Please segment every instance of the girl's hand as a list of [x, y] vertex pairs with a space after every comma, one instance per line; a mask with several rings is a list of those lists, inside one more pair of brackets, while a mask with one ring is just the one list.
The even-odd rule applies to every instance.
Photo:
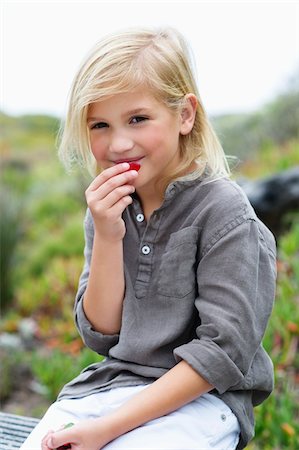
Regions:
[[123, 239], [125, 232], [125, 224], [122, 218], [122, 213], [127, 206], [132, 203], [132, 199], [130, 195], [136, 190], [132, 184], [133, 180], [137, 177], [137, 170], [130, 170], [130, 163], [121, 163], [109, 168], [105, 170], [95, 178], [85, 192], [87, 203], [93, 217], [95, 226], [95, 231], [104, 239], [110, 241], [114, 241]]
[[113, 440], [113, 436], [110, 430], [109, 419], [103, 416], [102, 418], [86, 420], [79, 423], [69, 428], [56, 431], [49, 431], [42, 440], [42, 450], [52, 450], [62, 448], [65, 444], [70, 444], [70, 449], [75, 450], [99, 450], [112, 440]]

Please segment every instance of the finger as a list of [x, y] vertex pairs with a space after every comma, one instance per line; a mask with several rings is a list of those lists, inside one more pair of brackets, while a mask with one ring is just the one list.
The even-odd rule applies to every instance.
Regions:
[[106, 212], [106, 216], [109, 221], [110, 219], [111, 224], [112, 224], [120, 218], [122, 214], [126, 207], [130, 205], [133, 201], [132, 197], [130, 196], [127, 196], [123, 197], [116, 203]]
[[[112, 190], [119, 186], [126, 184], [131, 184], [138, 175], [138, 171], [134, 169], [130, 170], [129, 171], [130, 167], [128, 170], [117, 172], [117, 174], [110, 176], [111, 172], [109, 168], [104, 172], [103, 172], [94, 179], [89, 186], [86, 191], [86, 193], [91, 192], [99, 191], [103, 192], [104, 196]], [[123, 163], [127, 165], [129, 163]]]
[[113, 178], [107, 181], [104, 185], [100, 187], [95, 191], [85, 193], [86, 197], [86, 201], [88, 206], [93, 213], [101, 214], [101, 210], [104, 212], [111, 207], [123, 197], [131, 194], [135, 191], [135, 187], [131, 184], [120, 184], [119, 186], [119, 181], [116, 180], [117, 177], [113, 177]]
[[73, 430], [71, 431], [70, 432], [67, 428], [66, 430], [58, 431], [54, 433], [50, 434], [49, 438], [48, 436], [47, 444], [50, 449], [55, 449], [68, 444], [70, 443], [74, 443], [74, 435]]
[[87, 201], [90, 194], [96, 193], [99, 199], [104, 199], [105, 197], [116, 189], [122, 186], [129, 185], [131, 186], [133, 181], [139, 174], [135, 171], [130, 171], [115, 176], [110, 178], [96, 188], [91, 191], [89, 187], [86, 191], [86, 195]]
[[100, 174], [96, 176], [89, 186], [88, 190], [94, 190], [96, 189], [112, 177], [113, 177], [119, 174], [127, 172], [130, 168], [129, 163], [119, 163], [121, 164], [116, 164], [113, 166], [104, 170]]
[[134, 193], [135, 189], [133, 185], [125, 185], [119, 187], [115, 189], [109, 193], [102, 199], [98, 194], [94, 194], [88, 198], [88, 203], [91, 208], [100, 212], [102, 209], [103, 213], [111, 208], [123, 198]]
[[50, 446], [49, 448], [47, 444], [49, 438], [54, 431], [53, 430], [49, 430], [45, 436], [43, 438], [41, 444], [41, 449], [44, 450], [50, 450]]
[[120, 223], [121, 217], [126, 207], [130, 205], [133, 201], [132, 197], [128, 195], [128, 196], [123, 197], [115, 204], [108, 208], [103, 207], [103, 205], [98, 206], [96, 205], [93, 209], [92, 214], [97, 227], [100, 227], [97, 229], [106, 229], [115, 225]]

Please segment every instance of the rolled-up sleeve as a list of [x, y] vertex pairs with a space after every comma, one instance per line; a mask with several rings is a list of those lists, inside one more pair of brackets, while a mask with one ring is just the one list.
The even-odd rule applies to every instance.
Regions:
[[275, 293], [276, 273], [276, 251], [274, 238], [267, 228], [257, 220], [237, 218], [218, 231], [203, 249], [197, 269], [198, 296], [194, 302], [199, 315], [200, 323], [196, 330], [197, 338], [186, 344], [177, 347], [173, 352], [177, 362], [183, 359], [187, 362], [221, 394], [228, 390], [241, 389], [246, 384], [245, 380], [255, 356], [261, 344], [268, 320], [272, 310]]
[[78, 290], [76, 296], [74, 310], [74, 316], [76, 325], [82, 339], [86, 346], [98, 353], [107, 357], [110, 349], [110, 348], [117, 344], [119, 338], [119, 334], [111, 335], [105, 335], [93, 329], [84, 312], [83, 303], [83, 299], [87, 284], [89, 275], [94, 233], [93, 228], [93, 223], [90, 211], [87, 209], [86, 215], [84, 221], [84, 231], [85, 239], [84, 256], [85, 260], [83, 270], [80, 277]]

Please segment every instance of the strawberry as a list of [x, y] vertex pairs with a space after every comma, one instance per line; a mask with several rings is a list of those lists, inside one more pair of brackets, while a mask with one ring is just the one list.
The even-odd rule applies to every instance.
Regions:
[[130, 168], [127, 170], [134, 170], [138, 172], [140, 168], [141, 167], [139, 163], [135, 162], [129, 162]]

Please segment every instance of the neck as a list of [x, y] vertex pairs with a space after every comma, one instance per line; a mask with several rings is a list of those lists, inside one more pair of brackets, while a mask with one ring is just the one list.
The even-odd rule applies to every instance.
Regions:
[[145, 218], [147, 219], [148, 221], [153, 211], [157, 209], [162, 205], [164, 197], [164, 190], [159, 190], [154, 188], [144, 188], [137, 189], [137, 193], [140, 199]]
[[[140, 199], [146, 220], [148, 220], [153, 212], [153, 211], [157, 209], [162, 205], [164, 198], [165, 191], [167, 186], [163, 185], [161, 184], [150, 184], [137, 189], [137, 193]], [[184, 176], [194, 171], [197, 167], [197, 163], [193, 162], [190, 166], [181, 173], [180, 176]]]

